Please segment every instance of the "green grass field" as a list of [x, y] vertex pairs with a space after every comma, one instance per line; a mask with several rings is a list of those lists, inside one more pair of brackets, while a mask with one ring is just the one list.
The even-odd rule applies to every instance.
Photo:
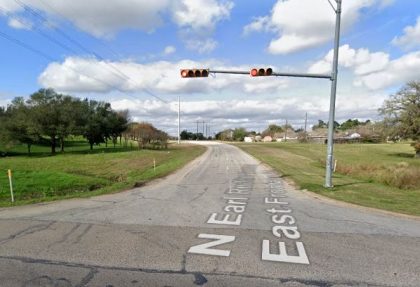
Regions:
[[[112, 145], [95, 147], [93, 151], [89, 151], [89, 146], [83, 141], [72, 141], [67, 144], [64, 154], [59, 152], [54, 156], [49, 155], [49, 146], [34, 146], [32, 156], [26, 155], [26, 146], [17, 146], [7, 152], [8, 156], [0, 157], [0, 206], [11, 206], [7, 170], [11, 168], [13, 175], [13, 182], [16, 205], [74, 197], [86, 197], [129, 189], [153, 179], [164, 176], [181, 167], [204, 152], [205, 148], [201, 146], [171, 144], [167, 150], [137, 150], [135, 144], [130, 148], [118, 146], [114, 149]], [[154, 159], [156, 163], [156, 171], [153, 167]], [[0, 147], [0, 151], [4, 151], [4, 147]]]
[[334, 152], [337, 166], [333, 179], [334, 188], [330, 189], [323, 188], [325, 172], [326, 145], [316, 144], [276, 143], [241, 143], [236, 145], [255, 157], [271, 166], [285, 178], [291, 179], [299, 188], [308, 190], [331, 198], [364, 206], [377, 208], [407, 214], [420, 216], [420, 160], [414, 158], [414, 149], [407, 144], [336, 144]]

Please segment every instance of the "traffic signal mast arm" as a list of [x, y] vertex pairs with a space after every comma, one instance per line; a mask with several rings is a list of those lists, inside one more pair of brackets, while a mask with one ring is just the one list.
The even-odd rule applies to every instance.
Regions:
[[[251, 71], [231, 70], [223, 70], [201, 69], [181, 69], [181, 77], [187, 78], [188, 77], [207, 77], [210, 73], [217, 74], [237, 74], [250, 75], [254, 77], [262, 76], [266, 76], [289, 77], [312, 78], [321, 78], [328, 79], [332, 80], [332, 74], [320, 74], [300, 73], [286, 73], [280, 72], [282, 73], [275, 72], [267, 73], [268, 69], [264, 69], [264, 74], [258, 74], [258, 71], [263, 69], [251, 69]], [[201, 76], [194, 76], [192, 71], [207, 71], [209, 74], [205, 73]], [[252, 72], [255, 70], [257, 74], [253, 75]], [[188, 71], [191, 71], [189, 76]]]
[[[271, 74], [267, 75], [260, 75], [263, 76], [274, 76], [291, 77], [295, 77], [314, 78], [319, 78], [332, 79], [332, 75], [322, 74], [317, 74], [297, 73], [282, 73], [272, 72]], [[250, 75], [252, 71], [253, 70], [249, 71], [229, 70], [215, 70], [209, 69], [209, 73], [230, 74], [239, 74]]]
[[273, 76], [278, 76], [291, 77], [295, 77], [312, 78], [323, 78], [332, 80], [332, 75], [322, 74], [312, 74], [294, 73], [273, 73]]

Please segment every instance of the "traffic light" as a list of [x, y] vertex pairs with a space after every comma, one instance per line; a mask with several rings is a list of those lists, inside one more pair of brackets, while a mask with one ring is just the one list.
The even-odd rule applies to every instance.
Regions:
[[208, 77], [209, 73], [209, 69], [181, 69], [181, 77], [184, 78], [189, 78], [204, 77]]
[[254, 68], [250, 71], [250, 75], [253, 77], [262, 76], [270, 76], [274, 73], [273, 72], [272, 68], [266, 68], [268, 69], [260, 68]]

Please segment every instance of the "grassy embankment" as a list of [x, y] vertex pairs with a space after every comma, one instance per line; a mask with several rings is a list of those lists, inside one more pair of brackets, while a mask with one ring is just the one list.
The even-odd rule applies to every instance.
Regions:
[[[16, 201], [14, 205], [18, 205], [66, 198], [85, 197], [120, 191], [141, 185], [145, 182], [168, 174], [181, 167], [204, 152], [205, 148], [201, 146], [170, 144], [167, 150], [137, 150], [134, 143], [133, 148], [118, 146], [114, 149], [112, 145], [96, 147], [91, 151], [86, 143], [82, 141], [68, 142], [64, 153], [59, 153], [55, 156], [49, 156], [49, 147], [33, 146], [31, 156], [26, 155], [26, 146], [17, 146], [8, 152], [8, 156], [0, 158], [0, 206], [11, 206], [9, 185], [7, 175], [7, 169], [11, 169], [13, 173], [13, 183]], [[156, 169], [154, 172], [153, 163], [154, 158], [156, 162]], [[5, 148], [0, 146], [2, 152]]]
[[408, 144], [335, 144], [335, 158], [337, 162], [336, 172], [333, 178], [334, 188], [330, 189], [323, 188], [325, 171], [326, 146], [318, 144], [272, 143], [260, 143], [248, 144], [242, 143], [236, 145], [270, 166], [286, 178], [290, 178], [299, 188], [304, 189], [335, 199], [364, 206], [377, 208], [407, 214], [420, 216], [420, 160], [413, 158], [414, 152], [412, 147]]

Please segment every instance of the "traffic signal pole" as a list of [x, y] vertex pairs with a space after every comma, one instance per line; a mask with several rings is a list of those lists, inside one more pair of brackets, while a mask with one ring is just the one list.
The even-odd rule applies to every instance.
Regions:
[[180, 144], [181, 135], [180, 134], [180, 108], [181, 110], [180, 103], [181, 103], [180, 100], [180, 95], [178, 95], [178, 144]]
[[[335, 8], [329, 0], [328, 1], [336, 14], [335, 34], [334, 41], [334, 49], [332, 73], [330, 74], [318, 74], [296, 73], [283, 73], [273, 72], [271, 68], [263, 69], [264, 68], [256, 69], [252, 69], [251, 71], [231, 70], [192, 69], [181, 69], [181, 77], [186, 78], [191, 78], [208, 77], [209, 74], [230, 74], [251, 75], [252, 77], [267, 76], [289, 77], [308, 78], [318, 78], [331, 80], [330, 108], [329, 113], [329, 118], [327, 142], [326, 174], [325, 179], [325, 187], [329, 188], [333, 187], [332, 181], [333, 161], [334, 130], [335, 114], [336, 93], [337, 87], [338, 61], [339, 48], [342, 5], [342, 0], [335, 0], [337, 7]], [[197, 136], [198, 134], [198, 120], [197, 122]]]
[[337, 85], [338, 63], [339, 46], [340, 36], [341, 14], [341, 8], [342, 0], [336, 0], [337, 5], [336, 9], [332, 6], [336, 14], [335, 38], [334, 43], [333, 70], [332, 69], [331, 82], [332, 80], [331, 87], [330, 106], [329, 115], [328, 134], [327, 145], [328, 143], [327, 151], [326, 166], [325, 187], [329, 188], [333, 187], [332, 181], [333, 163], [334, 134], [335, 112], [336, 95]]

